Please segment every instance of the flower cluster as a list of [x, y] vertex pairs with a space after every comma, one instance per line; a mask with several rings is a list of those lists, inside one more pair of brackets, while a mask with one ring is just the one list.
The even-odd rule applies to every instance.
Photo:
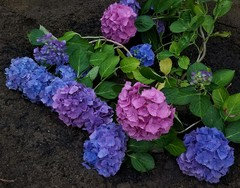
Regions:
[[45, 45], [41, 48], [35, 48], [34, 51], [34, 57], [36, 61], [42, 64], [51, 65], [62, 65], [68, 62], [69, 58], [67, 54], [66, 53], [66, 42], [64, 41], [52, 40], [49, 34], [47, 35], [37, 41], [45, 42]]
[[76, 73], [72, 67], [65, 65], [60, 65], [62, 66], [58, 66], [56, 69], [55, 74], [63, 80], [68, 81], [70, 80], [71, 81], [75, 80], [77, 77]]
[[90, 133], [92, 133], [96, 128], [102, 124], [106, 124], [112, 122], [113, 110], [104, 102], [97, 98], [94, 92], [91, 88], [88, 88], [83, 85], [79, 83], [75, 83], [73, 84], [59, 89], [53, 97], [53, 102], [52, 107], [59, 113], [59, 117], [65, 124], [75, 126], [80, 128], [82, 127]]
[[36, 102], [40, 101], [40, 94], [44, 89], [51, 81], [53, 77], [46, 69], [45, 67], [39, 66], [31, 59], [27, 57], [23, 57], [25, 58], [21, 58], [13, 59], [9, 68], [6, 69], [7, 81], [6, 86], [10, 89], [12, 89], [22, 91], [25, 96], [29, 98], [32, 102]]
[[128, 42], [131, 37], [135, 36], [137, 30], [135, 26], [135, 22], [137, 15], [133, 10], [133, 9], [125, 5], [115, 3], [111, 5], [110, 5], [108, 9], [104, 12], [103, 16], [101, 19], [101, 28], [103, 35], [107, 38], [118, 42], [122, 44], [124, 44]]
[[154, 64], [155, 55], [153, 51], [152, 50], [152, 46], [149, 44], [140, 44], [142, 45], [133, 46], [130, 50], [130, 51], [134, 57], [140, 60], [142, 66], [146, 66], [146, 67], [150, 66]]
[[88, 169], [92, 167], [97, 170], [99, 174], [105, 176], [103, 177], [107, 177], [115, 175], [120, 168], [121, 165], [125, 155], [127, 138], [121, 127], [121, 126], [112, 123], [108, 124], [104, 124], [99, 127], [90, 135], [90, 139], [85, 142], [84, 145], [84, 159], [85, 163], [82, 164]]
[[183, 173], [190, 176], [194, 176], [200, 180], [204, 180], [211, 183], [217, 183], [221, 177], [225, 175], [228, 171], [230, 166], [234, 163], [234, 150], [228, 144], [228, 140], [224, 137], [223, 133], [214, 128], [203, 127], [201, 128], [186, 135], [185, 134], [184, 143], [188, 150], [180, 156], [177, 160], [179, 166]]
[[121, 4], [126, 5], [132, 8], [137, 15], [138, 13], [141, 8], [139, 3], [137, 2], [139, 1], [133, 0], [120, 0], [119, 4], [120, 3]]
[[165, 31], [165, 25], [163, 21], [159, 20], [157, 20], [156, 23], [157, 30], [159, 34], [166, 32]]
[[204, 71], [200, 71], [196, 72], [192, 72], [191, 75], [191, 80], [190, 84], [193, 85], [209, 85], [211, 82], [213, 77], [212, 76], [212, 72]]
[[151, 140], [159, 138], [163, 134], [168, 133], [170, 129], [173, 124], [175, 109], [168, 105], [166, 101], [163, 93], [154, 88], [149, 88], [149, 87], [138, 82], [132, 87], [130, 82], [126, 82], [125, 86], [119, 95], [119, 98], [116, 110], [118, 118], [118, 122], [123, 126], [123, 128], [130, 137], [139, 140]]

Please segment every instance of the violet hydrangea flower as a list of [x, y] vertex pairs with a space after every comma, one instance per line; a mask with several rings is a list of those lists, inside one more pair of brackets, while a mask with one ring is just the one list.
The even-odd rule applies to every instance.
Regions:
[[187, 175], [196, 177], [200, 181], [204, 180], [211, 183], [218, 183], [221, 177], [226, 175], [228, 171], [230, 166], [234, 164], [234, 149], [227, 144], [229, 144], [228, 140], [224, 137], [223, 133], [215, 128], [202, 127], [195, 130], [190, 133], [185, 135], [184, 139], [184, 143], [188, 150], [180, 156], [177, 160], [179, 166], [182, 172]]
[[146, 66], [146, 67], [150, 66], [154, 64], [155, 55], [152, 49], [152, 46], [149, 44], [140, 44], [142, 45], [133, 46], [130, 50], [130, 51], [134, 57], [140, 60], [142, 66]]
[[6, 86], [10, 89], [12, 89], [22, 91], [25, 96], [33, 102], [37, 102], [40, 101], [40, 94], [50, 82], [53, 77], [46, 69], [45, 67], [37, 65], [31, 58], [26, 57], [22, 58], [13, 59], [9, 68], [6, 69], [7, 81]]
[[138, 13], [141, 8], [139, 2], [136, 0], [120, 0], [120, 2], [118, 3], [125, 5], [126, 5], [132, 8], [137, 15]]
[[126, 43], [136, 34], [137, 30], [135, 26], [135, 22], [137, 15], [133, 10], [133, 9], [125, 5], [115, 3], [111, 5], [110, 5], [106, 11], [105, 9], [105, 11], [102, 18], [101, 19], [101, 28], [103, 35], [107, 38], [118, 42], [122, 44]]
[[38, 47], [34, 49], [34, 57], [36, 61], [42, 64], [53, 65], [58, 65], [56, 66], [62, 65], [68, 62], [69, 58], [66, 52], [66, 41], [60, 41], [53, 39], [50, 38], [48, 33], [48, 35], [44, 36], [37, 41], [44, 42], [45, 42], [45, 45], [41, 48]]
[[213, 78], [212, 73], [213, 72], [205, 71], [199, 71], [197, 72], [192, 72], [191, 75], [191, 80], [190, 84], [193, 85], [210, 85]]
[[75, 80], [77, 77], [76, 73], [73, 68], [67, 65], [60, 65], [62, 66], [58, 66], [56, 69], [55, 74], [56, 74], [63, 80]]
[[79, 83], [75, 83], [73, 84], [59, 89], [53, 97], [53, 102], [52, 106], [58, 113], [60, 118], [65, 124], [69, 126], [71, 125], [77, 127], [82, 128], [90, 133], [92, 133], [96, 128], [102, 124], [106, 124], [112, 122], [113, 111], [111, 107], [110, 107], [104, 102], [97, 98], [94, 92], [91, 88], [88, 88], [83, 85]]
[[126, 82], [125, 86], [120, 93], [116, 110], [118, 119], [118, 121], [122, 126], [124, 131], [132, 138], [138, 140], [150, 140], [157, 139], [163, 134], [168, 133], [170, 129], [173, 124], [175, 109], [166, 103], [166, 98], [162, 92], [156, 89], [145, 85], [138, 82], [133, 86], [131, 86], [131, 82]]
[[115, 175], [119, 170], [123, 160], [125, 156], [127, 138], [124, 132], [120, 126], [113, 123], [108, 124], [104, 124], [100, 126], [90, 135], [90, 139], [84, 142], [84, 155], [83, 157], [85, 162], [82, 164], [88, 169], [92, 167], [97, 170], [99, 174], [105, 177], [109, 177]]
[[165, 25], [163, 21], [159, 20], [157, 20], [156, 23], [157, 30], [159, 34], [166, 32], [165, 31]]

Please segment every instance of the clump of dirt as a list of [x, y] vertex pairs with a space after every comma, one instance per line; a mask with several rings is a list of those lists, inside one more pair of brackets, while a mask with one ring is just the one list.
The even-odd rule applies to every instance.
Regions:
[[[5, 86], [5, 80], [4, 69], [8, 67], [12, 58], [20, 56], [32, 56], [33, 47], [28, 42], [26, 36], [27, 32], [41, 24], [58, 36], [69, 30], [73, 30], [85, 35], [100, 35], [100, 24], [99, 20], [103, 11], [107, 6], [116, 1], [112, 0], [90, 0], [86, 1], [82, 0], [63, 0], [59, 1], [55, 0], [48, 1], [40, 0], [0, 0], [0, 117], [0, 178], [16, 180], [12, 183], [4, 183], [0, 182], [0, 187], [117, 187], [212, 187], [212, 185], [198, 181], [194, 178], [183, 175], [179, 169], [174, 158], [165, 153], [156, 154], [154, 157], [156, 160], [156, 169], [148, 173], [141, 174], [133, 170], [125, 163], [117, 175], [111, 178], [107, 179], [100, 176], [93, 170], [87, 170], [82, 165], [83, 142], [88, 137], [85, 133], [78, 129], [68, 127], [59, 120], [56, 114], [49, 109], [40, 104], [34, 104], [23, 98], [19, 92], [8, 90]], [[219, 29], [231, 30], [234, 34], [232, 38], [228, 39], [215, 39], [211, 40], [208, 46], [208, 52], [205, 62], [215, 70], [219, 68], [230, 68], [236, 70], [236, 76], [231, 88], [232, 92], [240, 91], [239, 85], [240, 75], [240, 49], [238, 37], [240, 36], [238, 32], [239, 25], [235, 26], [232, 22], [229, 27], [226, 21], [222, 20], [222, 23], [218, 24]], [[240, 154], [239, 147], [235, 146], [235, 164], [231, 169], [229, 174], [223, 178], [219, 186], [224, 187], [240, 187]], [[240, 18], [238, 13], [236, 21]], [[232, 17], [237, 16], [233, 13]]]

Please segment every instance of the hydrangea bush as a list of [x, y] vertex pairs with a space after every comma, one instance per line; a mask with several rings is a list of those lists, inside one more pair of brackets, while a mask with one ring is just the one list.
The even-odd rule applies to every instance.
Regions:
[[[221, 177], [227, 174], [234, 162], [234, 149], [229, 146], [229, 142], [240, 143], [240, 93], [229, 95], [228, 89], [234, 76], [235, 70], [223, 69], [213, 72], [210, 67], [206, 66], [204, 59], [207, 53], [207, 44], [211, 37], [228, 37], [230, 32], [223, 32], [215, 31], [215, 22], [229, 11], [232, 5], [232, 0], [213, 1], [215, 7], [213, 11], [208, 10], [207, 6], [210, 1], [168, 1], [150, 0], [140, 3], [135, 0], [121, 0], [109, 6], [105, 11], [101, 19], [101, 29], [103, 36], [83, 36], [73, 31], [67, 32], [61, 37], [57, 38], [42, 26], [32, 31], [28, 34], [29, 41], [35, 46], [33, 57], [35, 61], [29, 57], [16, 58], [11, 61], [10, 67], [6, 69], [6, 85], [9, 89], [18, 90], [32, 102], [41, 102], [52, 109], [66, 125], [80, 128], [90, 134], [89, 138], [84, 144], [83, 164], [87, 169], [92, 168], [105, 177], [113, 176], [117, 173], [125, 158], [129, 158], [133, 168], [140, 172], [147, 172], [155, 167], [153, 152], [163, 155], [163, 150], [176, 157], [180, 168], [184, 174], [212, 183], [218, 183]], [[196, 47], [196, 59], [188, 57], [189, 49], [193, 50]], [[183, 142], [181, 135], [191, 130], [185, 137]], [[192, 131], [199, 124], [205, 125]], [[193, 123], [191, 119], [198, 120]], [[125, 46], [127, 42], [129, 49]]]

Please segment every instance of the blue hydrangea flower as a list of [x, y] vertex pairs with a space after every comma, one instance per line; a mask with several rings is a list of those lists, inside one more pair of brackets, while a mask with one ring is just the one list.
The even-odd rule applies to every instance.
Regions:
[[157, 30], [159, 34], [166, 32], [165, 31], [165, 25], [163, 21], [159, 20], [157, 20], [156, 23]]
[[9, 89], [18, 90], [22, 91], [22, 90], [24, 86], [31, 77], [32, 72], [38, 67], [37, 63], [35, 63], [33, 59], [26, 57], [22, 57], [24, 58], [19, 58], [13, 59], [12, 58], [10, 67], [5, 69], [6, 79], [6, 85]]
[[31, 73], [30, 78], [26, 83], [22, 89], [24, 95], [33, 102], [37, 102], [40, 101], [40, 94], [50, 83], [53, 78], [54, 78], [53, 75], [48, 72], [45, 67], [41, 66], [39, 66]]
[[53, 102], [52, 106], [58, 113], [60, 118], [66, 125], [71, 126], [82, 128], [90, 133], [92, 133], [98, 126], [112, 122], [113, 111], [112, 108], [107, 105], [107, 103], [102, 101], [98, 98], [96, 96], [93, 89], [85, 87], [83, 84], [75, 83], [68, 86], [58, 89], [56, 93], [53, 97]]
[[66, 52], [66, 42], [64, 41], [53, 40], [48, 36], [44, 36], [44, 37], [38, 40], [39, 41], [44, 41], [45, 43], [45, 45], [41, 48], [35, 48], [34, 51], [34, 57], [36, 61], [42, 64], [53, 65], [58, 65], [56, 66], [62, 65], [68, 62], [69, 58]]
[[115, 175], [119, 170], [123, 160], [125, 156], [127, 138], [124, 132], [120, 126], [113, 123], [108, 124], [104, 124], [98, 127], [90, 136], [89, 140], [85, 141], [84, 146], [84, 155], [83, 157], [85, 162], [83, 164], [86, 168], [90, 169], [91, 167], [97, 170], [99, 174], [105, 177], [109, 177]]
[[41, 93], [40, 94], [41, 102], [47, 106], [52, 106], [53, 101], [52, 97], [56, 94], [57, 90], [64, 87], [72, 84], [76, 82], [72, 81], [66, 81], [62, 79], [58, 78], [60, 77], [55, 77], [48, 86], [46, 86], [44, 90], [43, 89]]
[[58, 66], [55, 73], [57, 75], [63, 80], [76, 80], [77, 76], [76, 73], [72, 67], [65, 65], [60, 65], [62, 66]]
[[126, 5], [132, 8], [137, 15], [138, 13], [141, 8], [139, 2], [136, 0], [120, 0], [120, 2], [118, 3], [125, 5]]
[[150, 66], [154, 64], [155, 55], [152, 49], [152, 46], [149, 44], [140, 44], [142, 45], [138, 45], [131, 48], [130, 51], [134, 57], [140, 60], [142, 66], [146, 66], [146, 67]]
[[196, 177], [200, 181], [204, 180], [211, 183], [218, 183], [221, 177], [226, 175], [228, 171], [230, 166], [234, 164], [234, 149], [229, 146], [229, 142], [224, 136], [224, 134], [215, 128], [203, 127], [191, 132], [190, 134], [186, 134], [184, 138], [184, 143], [188, 150], [180, 156], [177, 160], [179, 166], [183, 173], [187, 175]]

